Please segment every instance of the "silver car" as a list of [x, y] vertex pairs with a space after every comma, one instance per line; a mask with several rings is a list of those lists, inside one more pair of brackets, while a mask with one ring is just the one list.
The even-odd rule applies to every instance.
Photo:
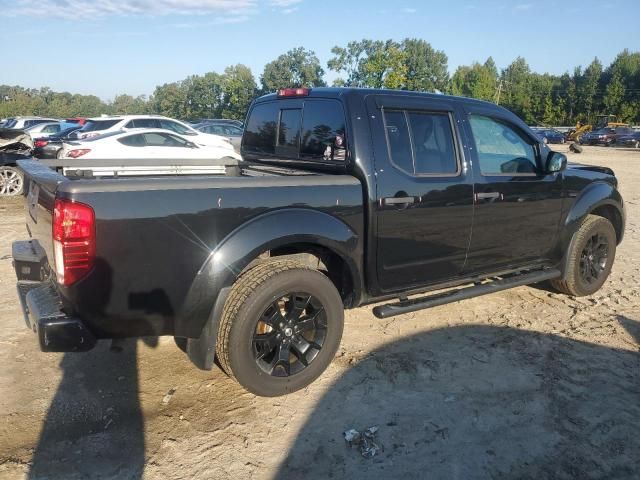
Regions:
[[243, 129], [238, 126], [228, 123], [222, 123], [212, 122], [199, 125], [196, 129], [204, 133], [219, 135], [228, 138], [232, 144], [236, 152], [240, 152], [240, 147], [243, 131]]

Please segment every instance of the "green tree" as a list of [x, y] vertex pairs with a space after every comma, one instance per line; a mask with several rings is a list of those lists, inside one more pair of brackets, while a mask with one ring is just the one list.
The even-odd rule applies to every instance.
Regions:
[[323, 80], [324, 72], [317, 57], [313, 51], [299, 47], [291, 50], [281, 55], [271, 62], [265, 65], [263, 73], [261, 77], [262, 89], [263, 93], [273, 92], [281, 88], [294, 87], [319, 87], [327, 85]]
[[221, 116], [227, 118], [244, 120], [250, 104], [257, 94], [257, 85], [250, 69], [247, 66], [240, 64], [226, 68], [222, 77], [222, 105]]
[[179, 82], [172, 82], [156, 87], [153, 96], [153, 105], [152, 110], [156, 113], [175, 118], [182, 118], [185, 113], [186, 97], [186, 91], [184, 90]]
[[[450, 88], [450, 92], [455, 95], [464, 96], [491, 101], [495, 98], [497, 80], [497, 70], [494, 63], [492, 66], [493, 61], [491, 58], [483, 65], [474, 62], [471, 66], [459, 66], [451, 79]], [[490, 59], [492, 63], [488, 63]]]
[[598, 89], [603, 71], [601, 63], [596, 57], [585, 70], [579, 81], [577, 89], [577, 102], [580, 114], [587, 123], [593, 121], [595, 116], [598, 111], [601, 104], [598, 94]]
[[502, 72], [501, 79], [503, 83], [504, 92], [502, 96], [503, 100], [501, 103], [528, 122], [533, 121], [531, 97], [531, 74], [529, 66], [523, 57], [518, 57]]
[[406, 89], [421, 91], [444, 91], [448, 84], [447, 58], [444, 52], [435, 50], [424, 40], [407, 38], [400, 43], [390, 40], [385, 41], [363, 40], [349, 42], [346, 47], [334, 46], [331, 51], [333, 56], [328, 62], [328, 68], [345, 76], [334, 81], [335, 86]]
[[442, 51], [433, 49], [431, 45], [424, 40], [412, 38], [406, 38], [402, 43], [400, 48], [404, 54], [404, 59], [406, 71], [406, 80], [402, 86], [404, 89], [416, 91], [445, 91], [448, 85], [449, 80], [448, 69], [448, 59], [446, 54]]

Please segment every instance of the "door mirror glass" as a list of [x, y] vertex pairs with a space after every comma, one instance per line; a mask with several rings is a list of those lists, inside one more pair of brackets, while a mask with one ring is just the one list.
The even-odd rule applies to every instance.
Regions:
[[546, 169], [547, 173], [554, 173], [559, 172], [565, 170], [567, 163], [567, 158], [564, 154], [557, 152], [550, 152], [547, 158]]

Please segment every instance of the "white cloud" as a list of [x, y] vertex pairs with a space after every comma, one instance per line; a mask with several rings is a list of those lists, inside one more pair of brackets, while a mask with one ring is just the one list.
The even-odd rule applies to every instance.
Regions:
[[232, 22], [243, 19], [248, 15], [256, 13], [259, 5], [259, 0], [96, 0], [16, 0], [12, 2], [8, 0], [0, 0], [0, 16], [16, 17], [23, 16], [53, 16], [67, 18], [90, 18], [112, 16], [154, 16], [177, 15], [217, 15]]
[[402, 10], [403, 13], [412, 14], [417, 12], [417, 9], [408, 7], [404, 8]]
[[299, 8], [298, 7], [295, 7], [291, 8], [287, 8], [283, 10], [282, 11], [283, 14], [288, 15], [293, 13], [299, 10]]
[[269, 0], [269, 5], [273, 6], [274, 7], [281, 7], [279, 8], [289, 7], [293, 5], [298, 4], [302, 2], [302, 0]]
[[528, 10], [532, 8], [534, 4], [530, 3], [525, 3], [523, 4], [518, 4], [513, 7], [517, 10]]

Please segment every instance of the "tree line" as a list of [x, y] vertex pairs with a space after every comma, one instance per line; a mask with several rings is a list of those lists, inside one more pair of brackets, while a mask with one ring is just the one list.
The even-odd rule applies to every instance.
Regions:
[[[385, 88], [444, 93], [471, 97], [498, 103], [513, 111], [530, 124], [555, 125], [568, 125], [593, 122], [597, 114], [612, 114], [627, 122], [640, 122], [640, 52], [621, 51], [607, 68], [596, 58], [585, 68], [579, 66], [561, 75], [534, 73], [524, 58], [519, 57], [500, 71], [491, 56], [483, 63], [460, 66], [449, 76], [447, 55], [421, 39], [408, 38], [401, 41], [360, 40], [334, 47], [326, 68], [338, 75], [331, 85], [368, 88]], [[210, 72], [157, 86], [151, 96], [118, 95], [110, 102], [105, 102], [96, 96], [56, 92], [48, 88], [28, 89], [16, 86], [0, 86], [0, 118], [15, 115], [35, 115], [59, 117], [92, 116], [103, 114], [126, 114], [156, 113], [180, 119], [213, 118], [243, 119], [251, 102], [256, 96], [285, 87], [326, 87], [325, 70], [313, 51], [298, 46], [266, 64], [257, 82], [250, 68], [241, 64], [227, 67], [222, 73]]]

